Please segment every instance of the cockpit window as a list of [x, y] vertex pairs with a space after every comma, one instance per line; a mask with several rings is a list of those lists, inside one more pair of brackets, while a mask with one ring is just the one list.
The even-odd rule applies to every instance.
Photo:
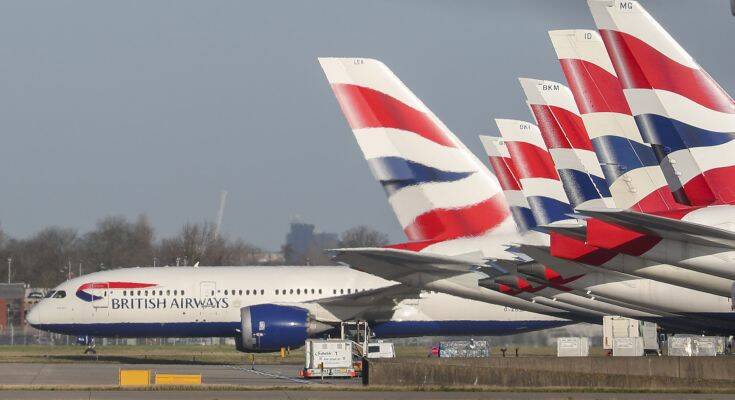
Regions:
[[57, 292], [54, 290], [50, 291], [43, 297], [45, 298], [49, 298], [53, 297], [53, 295]]
[[53, 296], [53, 298], [65, 298], [66, 296], [66, 292], [63, 290], [59, 290], [58, 292], [57, 290]]

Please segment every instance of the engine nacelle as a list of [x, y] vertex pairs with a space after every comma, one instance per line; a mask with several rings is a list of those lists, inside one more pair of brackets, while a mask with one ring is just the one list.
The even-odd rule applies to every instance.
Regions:
[[297, 348], [303, 346], [306, 339], [332, 329], [331, 325], [314, 320], [307, 310], [301, 307], [270, 304], [261, 304], [241, 308], [241, 334], [237, 341], [237, 350], [247, 352], [269, 352], [276, 351], [283, 347]]

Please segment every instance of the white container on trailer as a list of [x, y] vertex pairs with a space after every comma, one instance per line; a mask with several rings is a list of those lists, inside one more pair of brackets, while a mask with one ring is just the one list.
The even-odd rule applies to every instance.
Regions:
[[644, 354], [643, 337], [617, 337], [613, 339], [613, 356], [643, 356]]
[[658, 353], [660, 349], [658, 341], [658, 325], [654, 323], [618, 316], [603, 316], [603, 349], [608, 350], [613, 350], [615, 338], [642, 338], [643, 349], [647, 351], [654, 351]]
[[649, 351], [654, 351], [658, 353], [660, 349], [658, 338], [658, 326], [656, 323], [645, 321], [641, 321], [640, 327], [641, 335], [643, 339], [643, 344], [644, 350]]
[[308, 378], [331, 377], [354, 377], [358, 375], [355, 369], [354, 356], [354, 342], [349, 340], [335, 339], [328, 339], [322, 340], [310, 339], [305, 342], [305, 368], [300, 372], [300, 376]]
[[380, 342], [368, 343], [367, 347], [367, 351], [366, 358], [395, 358], [395, 351], [393, 343], [378, 341]]
[[717, 338], [713, 336], [702, 336], [700, 337], [692, 337], [693, 345], [693, 356], [717, 356]]

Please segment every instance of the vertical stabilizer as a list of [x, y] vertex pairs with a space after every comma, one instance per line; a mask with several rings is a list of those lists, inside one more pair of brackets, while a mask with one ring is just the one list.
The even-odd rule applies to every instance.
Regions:
[[672, 171], [691, 205], [702, 206], [714, 203], [735, 201], [735, 192], [731, 184], [735, 176], [735, 162], [729, 155], [735, 151], [735, 104], [731, 98], [700, 66], [636, 1], [616, 1], [588, 0], [589, 6], [636, 122], [644, 139], [653, 146], [664, 172]]
[[544, 141], [548, 148], [572, 207], [613, 208], [614, 204], [598, 160], [571, 92], [568, 87], [556, 82], [525, 78], [519, 80], [526, 96], [529, 107], [538, 125]]
[[540, 225], [547, 225], [557, 221], [569, 219], [572, 209], [551, 157], [541, 136], [538, 127], [530, 123], [523, 121], [503, 119], [495, 119], [496, 123], [513, 162], [516, 168], [523, 193], [530, 206], [536, 222]]
[[517, 171], [509, 152], [502, 138], [489, 136], [480, 136], [480, 139], [487, 154], [489, 163], [493, 171], [498, 179], [504, 194], [510, 206], [511, 212], [516, 223], [522, 231], [526, 231], [536, 226], [536, 222], [531, 211], [530, 206], [523, 193]]
[[432, 251], [444, 254], [459, 254], [473, 248], [477, 251], [482, 238], [493, 233], [517, 231], [497, 179], [488, 170], [422, 102], [381, 61], [359, 58], [319, 58], [320, 63], [345, 116], [374, 175], [384, 188], [390, 203], [408, 239], [416, 244], [409, 249]]

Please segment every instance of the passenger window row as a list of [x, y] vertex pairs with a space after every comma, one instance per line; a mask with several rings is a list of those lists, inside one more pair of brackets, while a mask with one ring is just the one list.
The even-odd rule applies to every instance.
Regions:
[[[251, 290], [231, 290], [225, 289], [224, 291], [224, 295], [238, 295], [242, 296], [243, 294], [246, 295], [257, 295], [259, 294], [264, 296], [265, 290], [261, 289], [258, 291], [257, 289]], [[214, 296], [214, 291], [212, 291], [212, 296]], [[221, 290], [216, 291], [219, 293], [220, 291]]]
[[[131, 291], [125, 290], [122, 291], [122, 296], [155, 296], [165, 296], [163, 295], [169, 296], [173, 295], [176, 296], [180, 295], [182, 296], [186, 295], [184, 290], [168, 290], [149, 290], [129, 290]], [[109, 293], [112, 294], [116, 292], [119, 293], [119, 291], [110, 290]], [[104, 291], [104, 295], [108, 295], [108, 291]]]
[[[323, 295], [323, 289], [303, 289], [303, 291], [299, 288], [295, 289], [284, 289], [280, 290], [275, 288], [275, 294], [277, 295], [281, 294], [282, 295], [291, 294], [289, 295], [297, 294], [295, 295], [306, 294], [316, 294]], [[346, 289], [333, 289], [333, 295], [340, 295], [356, 293], [365, 291], [365, 289], [353, 289], [350, 288]]]
[[310, 292], [312, 293], [310, 294], [323, 294], [322, 289], [314, 290], [316, 289], [303, 289], [303, 291], [299, 288], [295, 289], [286, 289], [278, 290], [280, 289], [275, 289], [275, 294], [277, 295], [281, 294], [283, 295], [290, 294], [294, 294], [301, 295], [302, 293], [306, 295]]

